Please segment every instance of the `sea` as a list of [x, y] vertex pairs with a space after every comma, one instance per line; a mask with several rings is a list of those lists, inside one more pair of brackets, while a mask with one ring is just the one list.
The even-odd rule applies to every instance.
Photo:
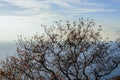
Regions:
[[0, 60], [4, 60], [9, 57], [11, 56], [15, 56], [17, 54], [16, 49], [17, 46], [16, 43], [12, 42], [8, 42], [4, 43], [6, 42], [2, 43], [1, 41], [0, 46]]

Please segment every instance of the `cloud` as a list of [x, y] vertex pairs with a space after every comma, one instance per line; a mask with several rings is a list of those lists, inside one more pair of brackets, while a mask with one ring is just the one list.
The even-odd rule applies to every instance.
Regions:
[[[0, 16], [0, 38], [1, 36], [0, 42], [3, 41], [12, 41], [17, 39], [17, 35], [24, 35], [26, 37], [30, 37], [37, 32], [41, 33], [42, 31], [42, 29], [40, 25], [46, 23], [47, 25], [48, 21], [49, 20], [44, 20], [42, 19], [46, 19], [44, 15], [42, 15], [39, 17], [35, 16], [37, 17], [32, 17], [18, 16]], [[41, 17], [42, 16], [44, 17]]]
[[92, 9], [84, 8], [82, 9], [83, 8], [77, 10], [84, 13], [87, 12], [107, 12], [116, 11], [116, 9], [98, 9], [100, 8]]
[[[100, 12], [115, 11], [112, 9], [106, 9], [104, 8], [105, 4], [101, 4], [90, 2], [89, 2], [86, 0], [74, 0], [74, 2], [71, 0], [40, 0], [42, 1], [38, 0], [2, 0], [10, 4], [11, 5], [13, 5], [21, 8], [24, 10], [14, 10], [13, 13], [19, 15], [37, 15], [47, 13], [45, 14], [49, 13], [47, 14], [53, 14], [57, 15], [60, 14], [59, 11], [61, 11], [61, 14], [62, 14], [67, 11], [71, 11], [69, 12], [67, 13], [70, 14], [70, 12], [77, 12], [78, 10], [78, 13], [82, 12], [86, 13], [85, 12], [89, 13], [87, 12]], [[85, 6], [86, 6], [90, 8], [82, 7]], [[101, 9], [96, 9], [96, 8], [100, 8]], [[58, 7], [57, 8], [57, 9], [54, 8]]]
[[38, 2], [40, 1], [31, 0], [3, 0], [7, 2], [8, 2], [12, 5], [21, 6], [19, 7], [28, 8], [36, 8], [49, 9], [50, 6], [48, 4], [40, 3]]
[[[74, 0], [75, 5], [76, 4], [88, 6], [100, 7], [104, 7], [106, 5], [104, 4], [97, 3], [89, 2], [86, 0]], [[73, 3], [73, 1], [69, 0], [70, 3]]]
[[64, 7], [73, 8], [75, 7], [65, 2], [62, 2], [58, 0], [59, 1], [53, 0], [46, 0], [42, 1], [32, 0], [18, 0], [20, 1], [16, 0], [3, 0], [6, 2], [10, 4], [10, 5], [14, 5], [14, 6], [22, 8], [24, 10], [18, 10], [20, 9], [11, 12], [15, 13], [13, 14], [24, 15], [33, 15], [46, 13], [51, 14], [49, 13], [54, 12], [52, 8], [52, 7], [56, 7], [51, 5], [54, 4]]
[[120, 1], [120, 0], [113, 0], [116, 1]]
[[31, 16], [0, 16], [0, 38], [1, 36], [0, 42], [3, 41], [9, 41], [13, 40], [12, 41], [17, 39], [17, 35], [23, 35], [25, 37], [30, 37], [36, 33], [37, 32], [41, 33], [39, 34], [43, 33], [43, 27], [42, 29], [41, 25], [53, 25], [50, 23], [55, 23], [52, 21], [60, 20], [60, 19], [65, 17], [56, 14], [55, 16], [55, 14], [51, 14], [45, 13], [46, 14], [42, 14]]
[[3, 7], [7, 5], [4, 4], [0, 3], [0, 7]]
[[[0, 6], [2, 6], [1, 12], [4, 11], [6, 11], [3, 13], [9, 13], [7, 14], [3, 14], [6, 16], [0, 16], [0, 32], [1, 40], [12, 40], [16, 39], [16, 35], [19, 34], [30, 36], [34, 34], [36, 32], [42, 32], [42, 30], [40, 26], [42, 24], [51, 25], [52, 22], [53, 24], [53, 21], [60, 20], [73, 20], [77, 17], [78, 19], [80, 16], [84, 16], [84, 13], [88, 13], [103, 12], [110, 12], [118, 10], [116, 9], [112, 9], [110, 6], [108, 9], [108, 5], [102, 3], [95, 3], [98, 1], [92, 0], [94, 1], [86, 0], [1, 0], [0, 2]], [[86, 15], [89, 17], [89, 15], [85, 14]], [[95, 15], [96, 17], [96, 14]]]

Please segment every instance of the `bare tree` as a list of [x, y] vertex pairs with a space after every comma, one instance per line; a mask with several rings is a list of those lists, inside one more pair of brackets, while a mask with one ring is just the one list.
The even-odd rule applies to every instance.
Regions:
[[17, 56], [8, 58], [6, 61], [3, 61], [3, 65], [0, 71], [0, 75], [2, 79], [11, 80], [75, 80], [99, 80], [104, 78], [104, 76], [109, 75], [115, 69], [119, 66], [120, 60], [120, 56], [117, 54], [120, 54], [120, 48], [116, 46], [118, 44], [113, 42], [103, 41], [100, 33], [102, 29], [100, 25], [95, 31], [94, 27], [95, 25], [94, 21], [89, 19], [85, 20], [82, 18], [83, 19], [79, 19], [79, 21], [71, 23], [68, 21], [64, 24], [60, 21], [56, 21], [54, 25], [50, 27], [48, 27], [44, 25], [41, 26], [43, 26], [45, 30], [45, 34], [43, 35], [39, 35], [38, 33], [31, 39], [30, 40], [22, 37], [23, 36], [19, 36], [17, 45]]

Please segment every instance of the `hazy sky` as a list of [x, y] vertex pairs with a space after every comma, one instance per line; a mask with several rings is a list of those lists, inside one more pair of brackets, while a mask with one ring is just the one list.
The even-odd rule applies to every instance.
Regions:
[[116, 37], [116, 30], [120, 29], [120, 0], [0, 0], [0, 42], [10, 42], [16, 40], [17, 40], [17, 35], [22, 34], [20, 35], [27, 36], [31, 36], [35, 34], [37, 32], [42, 32], [41, 26], [39, 25], [48, 23], [52, 24], [55, 20], [77, 20], [82, 17], [86, 18], [88, 17], [92, 19], [97, 23], [95, 24], [101, 25], [103, 26], [104, 36], [105, 37], [107, 36], [111, 38], [112, 39]]

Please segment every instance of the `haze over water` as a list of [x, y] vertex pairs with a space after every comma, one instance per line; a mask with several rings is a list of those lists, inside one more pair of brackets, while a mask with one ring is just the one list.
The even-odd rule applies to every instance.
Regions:
[[0, 60], [4, 60], [6, 58], [10, 56], [14, 56], [16, 53], [16, 47], [15, 43], [0, 43]]
[[6, 57], [8, 55], [13, 55], [16, 51], [16, 46], [14, 40], [17, 40], [17, 35], [22, 35], [25, 37], [29, 37], [33, 36], [36, 32], [41, 33], [43, 33], [43, 29], [41, 28], [41, 24], [49, 25], [50, 24], [52, 25], [54, 21], [63, 20], [63, 21], [70, 20], [72, 23], [72, 21], [76, 21], [80, 18], [83, 17], [86, 19], [88, 16], [90, 19], [94, 19], [97, 25], [95, 26], [102, 25], [103, 27], [103, 33], [102, 37], [104, 38], [108, 37], [112, 40], [114, 40], [117, 38], [116, 34], [116, 30], [119, 30], [120, 28], [120, 0], [0, 0], [0, 58], [2, 59]]

